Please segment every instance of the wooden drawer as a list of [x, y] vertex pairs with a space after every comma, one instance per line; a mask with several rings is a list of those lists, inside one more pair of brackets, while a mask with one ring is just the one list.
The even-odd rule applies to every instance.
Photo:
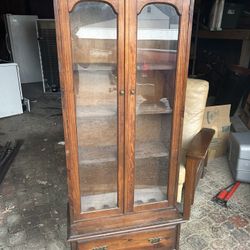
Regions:
[[170, 227], [166, 229], [157, 230], [153, 230], [145, 232], [124, 234], [120, 236], [103, 238], [102, 239], [88, 242], [79, 242], [77, 250], [147, 250], [151, 249], [166, 250], [176, 249], [177, 228], [175, 227]]

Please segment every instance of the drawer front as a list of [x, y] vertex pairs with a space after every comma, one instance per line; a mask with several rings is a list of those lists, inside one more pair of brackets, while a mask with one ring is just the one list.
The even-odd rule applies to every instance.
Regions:
[[177, 231], [176, 226], [165, 229], [157, 230], [153, 230], [145, 232], [135, 233], [130, 233], [119, 236], [113, 237], [101, 238], [103, 239], [87, 242], [82, 242], [78, 243], [78, 249], [81, 250], [145, 250], [150, 249], [167, 250], [176, 249], [176, 243], [178, 235], [177, 236]]

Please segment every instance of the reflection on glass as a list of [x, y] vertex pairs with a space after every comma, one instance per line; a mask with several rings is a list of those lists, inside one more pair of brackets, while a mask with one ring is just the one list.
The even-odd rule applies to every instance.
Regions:
[[175, 10], [172, 6], [165, 4], [151, 4], [145, 6], [138, 16], [137, 45], [137, 73], [136, 96], [136, 132], [135, 155], [135, 192], [134, 199], [135, 205], [157, 202], [167, 200], [168, 165], [169, 165], [168, 159], [169, 153], [172, 118], [172, 111], [175, 87], [175, 78], [177, 51], [178, 29], [179, 17]]
[[116, 70], [117, 58], [116, 54], [117, 46], [117, 18], [112, 8], [106, 3], [94, 2], [82, 2], [76, 5], [70, 16], [72, 43], [73, 64], [75, 97], [76, 103], [77, 126], [79, 166], [81, 201], [81, 209], [83, 212], [88, 211], [92, 211], [117, 207], [117, 79]]

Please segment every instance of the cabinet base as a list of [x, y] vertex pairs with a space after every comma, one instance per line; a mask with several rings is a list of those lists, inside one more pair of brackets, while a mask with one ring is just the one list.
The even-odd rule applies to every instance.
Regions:
[[180, 224], [162, 228], [157, 228], [152, 230], [148, 230], [128, 233], [114, 236], [110, 237], [105, 237], [105, 235], [97, 239], [88, 241], [89, 240], [81, 240], [81, 238], [77, 239], [75, 242], [71, 242], [71, 249], [74, 250], [147, 250], [154, 249], [156, 248], [160, 250], [168, 250], [179, 249]]

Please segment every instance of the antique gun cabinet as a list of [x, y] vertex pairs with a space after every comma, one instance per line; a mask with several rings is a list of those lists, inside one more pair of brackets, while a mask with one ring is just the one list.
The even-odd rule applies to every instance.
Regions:
[[188, 63], [193, 6], [193, 0], [82, 0], [54, 0], [55, 9], [60, 78], [61, 84], [68, 181], [69, 203], [69, 240], [73, 249], [87, 250], [154, 249], [178, 249], [180, 225], [184, 220], [182, 214], [177, 208], [176, 198], [179, 166], [181, 136]]

